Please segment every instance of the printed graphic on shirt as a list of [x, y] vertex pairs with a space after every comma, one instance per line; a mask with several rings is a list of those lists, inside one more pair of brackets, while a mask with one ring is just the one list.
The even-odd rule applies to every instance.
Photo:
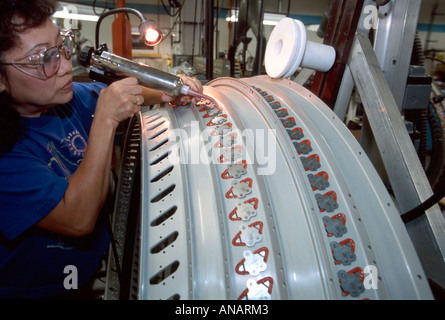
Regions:
[[67, 138], [63, 139], [62, 144], [64, 142], [71, 152], [73, 156], [77, 157], [81, 156], [81, 158], [83, 158], [86, 148], [86, 142], [85, 140], [77, 130], [76, 131], [69, 133]]
[[72, 250], [75, 249], [71, 246], [69, 246], [64, 243], [60, 241], [56, 244], [48, 245], [45, 247], [48, 249], [57, 249], [68, 250]]
[[57, 171], [57, 166], [54, 165], [54, 162], [58, 164], [58, 167], [64, 172], [62, 172], [65, 177], [69, 178], [72, 174], [77, 168], [83, 159], [85, 152], [87, 144], [83, 136], [76, 130], [71, 132], [64, 138], [60, 142], [59, 147], [56, 146], [54, 142], [50, 141], [47, 146], [48, 151], [53, 155], [47, 165]]

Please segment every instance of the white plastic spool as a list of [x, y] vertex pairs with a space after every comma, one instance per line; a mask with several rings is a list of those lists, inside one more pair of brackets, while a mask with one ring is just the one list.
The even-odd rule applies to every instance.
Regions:
[[283, 18], [277, 25], [272, 32], [268, 41], [265, 54], [265, 66], [267, 74], [273, 78], [287, 78], [294, 74], [299, 66], [323, 72], [328, 71], [334, 63], [335, 59], [335, 49], [330, 46], [310, 41], [307, 41], [305, 25], [300, 21], [290, 18]]

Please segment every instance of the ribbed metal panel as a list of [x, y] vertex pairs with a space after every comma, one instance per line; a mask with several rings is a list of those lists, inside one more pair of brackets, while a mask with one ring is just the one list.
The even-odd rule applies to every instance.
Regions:
[[173, 108], [167, 107], [143, 111], [141, 115], [141, 222], [139, 280], [139, 299], [407, 299], [432, 298], [424, 273], [394, 204], [370, 162], [353, 136], [331, 110], [309, 91], [287, 79], [271, 80], [267, 75], [245, 79], [220, 78], [209, 83], [204, 92], [219, 102], [219, 108], [207, 100], [194, 105]]

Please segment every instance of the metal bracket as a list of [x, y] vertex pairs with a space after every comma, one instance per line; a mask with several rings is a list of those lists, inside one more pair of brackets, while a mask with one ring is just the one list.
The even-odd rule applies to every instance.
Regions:
[[258, 254], [256, 254], [249, 250], [247, 250], [243, 252], [243, 256], [245, 260], [244, 265], [245, 270], [252, 276], [257, 276], [261, 272], [266, 270], [267, 269], [267, 265], [263, 258], [263, 257]]
[[240, 228], [241, 233], [240, 237], [242, 242], [246, 244], [246, 246], [251, 247], [262, 240], [262, 237], [258, 229], [252, 226], [252, 227], [245, 225], [241, 225]]
[[253, 279], [249, 279], [246, 283], [248, 290], [247, 296], [249, 300], [270, 300], [271, 296], [268, 292], [267, 287], [261, 284], [259, 284]]
[[343, 290], [343, 291], [348, 293], [353, 297], [357, 297], [361, 293], [365, 291], [365, 289], [360, 277], [357, 273], [350, 273], [343, 270], [339, 270], [338, 275], [339, 279], [341, 279], [341, 286]]
[[241, 148], [235, 146], [229, 149], [224, 150], [222, 156], [222, 158], [226, 161], [230, 161], [232, 162], [238, 159], [242, 156], [242, 152]]
[[254, 207], [254, 205], [249, 202], [244, 202], [240, 201], [236, 204], [237, 214], [243, 221], [247, 221], [253, 217], [256, 216], [256, 211]]
[[[382, 69], [390, 73], [394, 68], [401, 69], [406, 58], [406, 54], [409, 40], [406, 33], [412, 33], [412, 26], [398, 27], [403, 36], [399, 44], [399, 50], [406, 52], [394, 58], [390, 56], [390, 52], [397, 49], [395, 44], [388, 44], [382, 47], [382, 40], [378, 41], [376, 50], [371, 44], [366, 30], [358, 30], [355, 36], [348, 64], [349, 69], [365, 108], [366, 120], [362, 133], [361, 144], [368, 153], [384, 180], [388, 179], [401, 212], [406, 212], [428, 199], [433, 192], [406, 128], [400, 113], [400, 101], [403, 97], [399, 90], [391, 91], [391, 86], [403, 88], [404, 92], [408, 70], [408, 66], [405, 62], [406, 70], [388, 79]], [[443, 275], [443, 268], [445, 261], [445, 220], [438, 204], [426, 211], [425, 217], [406, 225], [427, 274], [434, 275]], [[406, 23], [414, 25], [417, 20], [415, 10], [420, 8], [419, 0], [397, 1], [398, 13], [401, 7], [405, 6], [404, 17], [399, 23]], [[389, 38], [392, 28], [384, 38], [385, 42], [391, 42]], [[388, 62], [390, 57], [393, 69], [388, 69]], [[394, 11], [395, 1], [390, 1]], [[378, 153], [372, 154], [376, 146]], [[404, 80], [399, 80], [401, 74]], [[376, 54], [380, 54], [380, 61]], [[372, 136], [368, 130], [372, 130]]]
[[251, 193], [252, 191], [251, 186], [250, 188], [249, 183], [248, 181], [244, 181], [238, 182], [237, 180], [233, 180], [235, 181], [232, 181], [232, 193], [234, 197], [243, 198], [247, 195]]
[[226, 125], [217, 125], [216, 127], [215, 125], [214, 131], [215, 131], [217, 135], [223, 135], [228, 133], [232, 131], [231, 127]]
[[[369, 40], [361, 34], [357, 34], [354, 43], [349, 63], [356, 85], [362, 99], [368, 119], [371, 128], [383, 162], [396, 198], [401, 211], [405, 212], [413, 208], [430, 197], [432, 193], [431, 187], [419, 160], [395, 101], [390, 90]], [[427, 211], [428, 220], [443, 257], [445, 252], [445, 221], [437, 204]]]
[[333, 254], [335, 260], [344, 265], [349, 265], [356, 260], [356, 256], [354, 252], [350, 242], [347, 242], [343, 244], [335, 241], [332, 241], [330, 244]]
[[344, 235], [347, 231], [347, 229], [341, 216], [335, 216], [331, 218], [325, 215], [322, 219], [324, 224], [325, 224], [326, 232], [330, 235], [332, 235], [336, 237], [340, 237]]
[[247, 172], [247, 171], [245, 168], [244, 164], [240, 163], [241, 164], [229, 164], [227, 165], [228, 173], [229, 175], [235, 177], [233, 178], [238, 178]]

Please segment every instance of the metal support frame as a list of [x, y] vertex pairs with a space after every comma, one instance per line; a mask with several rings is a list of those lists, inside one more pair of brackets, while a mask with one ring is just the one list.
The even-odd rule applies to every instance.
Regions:
[[370, 43], [368, 39], [361, 34], [357, 34], [355, 40], [349, 64], [356, 86], [359, 92], [375, 139], [396, 197], [402, 212], [409, 210], [422, 202], [432, 195], [429, 185], [403, 121], [398, 110], [397, 105], [390, 90]]
[[311, 90], [324, 101], [327, 105], [333, 109], [338, 97], [340, 93], [341, 81], [346, 71], [348, 58], [350, 54], [353, 38], [353, 31], [357, 29], [361, 15], [361, 10], [364, 0], [333, 0], [331, 7], [330, 17], [324, 39], [323, 43], [334, 47], [336, 51], [336, 59], [332, 68], [327, 72], [316, 72], [313, 82]]
[[[132, 59], [132, 50], [131, 29], [131, 25], [130, 21], [126, 18], [125, 13], [118, 13], [117, 17], [112, 24], [112, 28], [113, 52], [118, 55], [124, 57], [128, 59]], [[117, 0], [117, 8], [125, 8], [125, 0]]]
[[[420, 204], [432, 195], [432, 190], [400, 114], [411, 55], [420, 1], [415, 0], [390, 1], [380, 12], [381, 19], [374, 49], [369, 39], [367, 30], [363, 29], [363, 23], [359, 23], [347, 65], [349, 69], [343, 74], [341, 89], [334, 110], [340, 117], [344, 116], [346, 98], [350, 98], [352, 87], [351, 76], [360, 95], [366, 114], [366, 124], [372, 132], [365, 132], [369, 129], [365, 126], [364, 130], [368, 140], [364, 137], [361, 142], [365, 150], [370, 153], [378, 149], [375, 165], [378, 169], [381, 161], [384, 167], [382, 175], [387, 174], [392, 189], [401, 212], [404, 213]], [[439, 207], [436, 205], [427, 210], [425, 217], [406, 225], [427, 274], [444, 285], [445, 255], [445, 220]], [[363, 10], [361, 21], [365, 18]]]
[[[423, 169], [419, 161], [415, 150], [399, 112], [398, 113], [397, 105], [381, 70], [376, 57], [368, 39], [357, 33], [349, 65], [364, 106], [366, 113], [387, 172], [400, 209], [404, 212], [418, 205], [432, 195], [432, 191]], [[439, 246], [443, 251], [445, 247], [444, 229], [440, 228], [443, 220], [442, 214], [436, 205], [429, 210], [427, 215], [434, 219], [438, 224], [431, 225], [437, 237]]]
[[213, 31], [214, 5], [213, 1], [207, 1], [206, 6], [206, 77], [209, 81], [213, 79], [213, 58], [214, 60], [213, 53], [213, 42], [214, 44]]
[[374, 51], [378, 60], [380, 65], [399, 110], [401, 110], [405, 92], [406, 82], [408, 76], [413, 44], [416, 32], [418, 17], [422, 0], [404, 0], [402, 1], [390, 1], [387, 5], [379, 7], [379, 19], [374, 38]]

